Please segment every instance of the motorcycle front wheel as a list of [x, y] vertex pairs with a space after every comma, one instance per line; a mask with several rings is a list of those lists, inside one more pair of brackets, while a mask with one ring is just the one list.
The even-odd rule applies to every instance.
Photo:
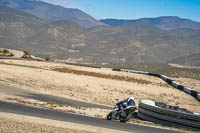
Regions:
[[110, 112], [107, 116], [107, 120], [111, 120], [112, 118], [112, 112]]

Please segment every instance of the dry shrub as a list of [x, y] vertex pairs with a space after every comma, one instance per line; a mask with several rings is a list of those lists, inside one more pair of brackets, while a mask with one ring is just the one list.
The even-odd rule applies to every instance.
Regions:
[[141, 84], [151, 84], [152, 82], [140, 79], [136, 79], [131, 77], [125, 76], [114, 75], [106, 74], [98, 73], [94, 72], [90, 72], [81, 70], [77, 70], [66, 68], [55, 68], [52, 70], [65, 73], [71, 73], [79, 75], [91, 76], [101, 78], [111, 79], [116, 80], [125, 81]]

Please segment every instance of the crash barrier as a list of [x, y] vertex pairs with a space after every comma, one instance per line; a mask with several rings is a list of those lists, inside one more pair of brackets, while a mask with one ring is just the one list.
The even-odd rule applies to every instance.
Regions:
[[192, 89], [181, 85], [172, 80], [166, 76], [164, 75], [151, 73], [147, 72], [139, 71], [124, 69], [112, 69], [112, 71], [128, 72], [129, 73], [141, 74], [148, 75], [160, 78], [169, 84], [169, 85], [173, 86], [173, 87], [185, 92], [186, 93], [192, 96], [199, 101], [200, 101], [200, 93]]
[[169, 84], [175, 88], [179, 89], [179, 90], [183, 91], [188, 94], [192, 96], [198, 100], [199, 102], [200, 100], [200, 93], [188, 87], [183, 86], [170, 79], [166, 76], [164, 75], [160, 75], [161, 80], [162, 79]]
[[[158, 106], [156, 102], [149, 100], [142, 100], [139, 102], [138, 117], [141, 119], [169, 126], [173, 126], [174, 127], [190, 129], [200, 131], [200, 114], [196, 114], [186, 110], [187, 109], [183, 109], [176, 107], [170, 106], [171, 108], [162, 107]], [[167, 107], [169, 107], [168, 104]]]

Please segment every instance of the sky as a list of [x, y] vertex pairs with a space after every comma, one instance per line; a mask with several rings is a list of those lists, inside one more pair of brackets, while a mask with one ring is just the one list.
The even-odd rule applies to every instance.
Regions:
[[43, 1], [58, 5], [59, 5], [70, 8], [77, 8], [98, 19], [114, 18], [117, 19], [130, 19], [147, 18], [163, 16], [179, 16], [179, 17], [191, 19], [200, 22], [200, 0], [41, 0]]

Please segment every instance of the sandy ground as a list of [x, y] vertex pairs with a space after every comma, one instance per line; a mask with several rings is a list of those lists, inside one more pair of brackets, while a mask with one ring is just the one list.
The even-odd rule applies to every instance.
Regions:
[[23, 56], [24, 52], [22, 51], [17, 50], [7, 49], [12, 53], [13, 53], [15, 58], [21, 58]]
[[[6, 50], [7, 50], [14, 55], [13, 57], [17, 58], [21, 58], [23, 56], [24, 52], [22, 51], [9, 49], [6, 49]], [[5, 49], [6, 48], [0, 48], [0, 52], [1, 50], [5, 50]]]
[[[0, 80], [6, 81], [13, 84], [20, 86], [26, 89], [69, 98], [82, 100], [96, 103], [109, 105], [113, 105], [119, 100], [126, 98], [130, 96], [134, 96], [138, 105], [139, 100], [145, 99], [149, 99], [168, 104], [183, 107], [195, 112], [199, 112], [200, 108], [200, 104], [192, 97], [176, 89], [169, 86], [165, 82], [158, 78], [135, 74], [125, 73], [119, 72], [115, 72], [105, 69], [99, 69], [68, 65], [43, 62], [27, 61], [12, 61], [6, 60], [1, 62], [12, 64], [18, 64], [16, 65], [12, 65], [0, 64]], [[92, 72], [110, 75], [114, 77], [118, 76], [122, 76], [128, 78], [139, 79], [134, 81], [143, 81], [141, 82], [131, 82], [124, 80], [116, 80], [107, 78], [103, 78], [92, 76], [81, 75], [70, 73], [64, 73], [52, 71], [53, 68], [65, 68], [82, 71]], [[194, 89], [198, 89], [199, 81], [195, 81], [193, 85]], [[179, 79], [183, 84], [190, 83], [191, 79], [185, 80]], [[147, 85], [146, 80], [148, 83]]]
[[0, 132], [3, 133], [28, 133], [26, 132], [31, 133], [114, 133], [116, 132], [123, 133], [122, 131], [118, 131], [104, 128], [101, 128], [90, 126], [78, 124], [75, 124], [67, 122], [63, 122], [52, 120], [39, 118], [28, 116], [19, 115], [7, 113], [4, 113], [0, 112]]
[[198, 91], [199, 93], [200, 91], [200, 81], [199, 80], [184, 78], [172, 78], [173, 80], [182, 85], [186, 86], [190, 88]]
[[169, 64], [170, 66], [180, 68], [193, 68], [200, 69], [200, 67], [189, 66], [185, 66], [178, 64]]

